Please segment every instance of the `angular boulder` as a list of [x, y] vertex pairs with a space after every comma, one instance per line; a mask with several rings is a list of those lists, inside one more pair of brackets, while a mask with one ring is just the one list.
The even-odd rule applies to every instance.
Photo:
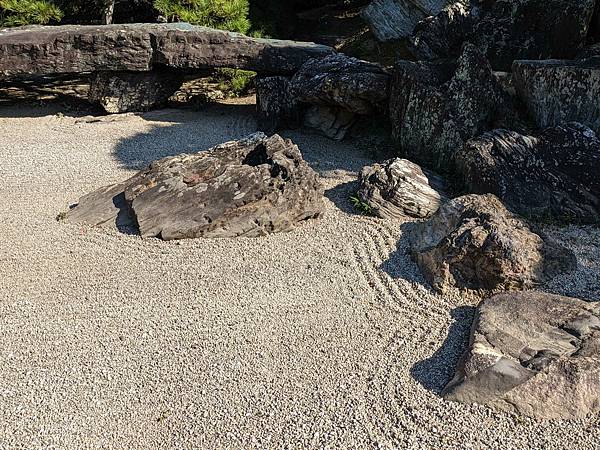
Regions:
[[149, 71], [155, 66], [179, 69], [209, 69], [223, 67], [250, 70], [267, 74], [293, 74], [309, 59], [335, 53], [331, 47], [310, 43], [254, 38], [235, 33], [182, 23], [167, 24], [126, 24], [95, 26], [91, 25], [33, 26], [5, 29], [0, 29], [0, 75], [7, 76], [29, 74], [73, 73], [103, 71]]
[[279, 76], [273, 77], [258, 77], [255, 79], [256, 91], [257, 121], [259, 130], [268, 133], [287, 128], [298, 128], [302, 122], [302, 107], [292, 93], [291, 86], [291, 81], [289, 77]]
[[383, 42], [405, 38], [411, 35], [416, 25], [422, 20], [428, 16], [437, 14], [442, 8], [448, 4], [450, 0], [375, 0], [362, 10], [362, 18], [369, 24], [371, 30], [377, 39]]
[[600, 103], [598, 99], [600, 95], [600, 60], [593, 58], [585, 60], [576, 60], [572, 61], [558, 60], [537, 61], [527, 60], [514, 62], [513, 69], [514, 82], [518, 93], [538, 127], [543, 128], [558, 125], [572, 121], [581, 122], [600, 134]]
[[460, 363], [454, 379], [447, 385], [443, 393], [445, 399], [468, 403], [486, 404], [495, 409], [518, 413], [539, 419], [579, 419], [600, 412], [600, 304], [567, 297], [538, 292], [520, 292], [499, 294], [482, 302], [477, 309], [472, 329], [469, 347]]
[[131, 215], [142, 237], [159, 237], [166, 240], [202, 237], [252, 237], [290, 230], [301, 221], [321, 216], [324, 211], [323, 191], [318, 176], [303, 159], [297, 146], [277, 135], [268, 137], [260, 132], [245, 139], [226, 143], [196, 154], [183, 154], [158, 160], [125, 182], [96, 191], [81, 198], [78, 204], [67, 213], [65, 221], [73, 223], [85, 223], [95, 226], [119, 224], [119, 215]]
[[443, 181], [432, 173], [425, 172], [417, 165], [405, 159], [397, 158], [382, 163], [364, 167], [359, 174], [359, 189], [358, 194], [362, 201], [369, 205], [373, 213], [379, 217], [386, 219], [402, 219], [408, 217], [427, 218], [437, 211], [444, 198], [442, 191]]
[[529, 289], [538, 285], [561, 273], [576, 268], [576, 259], [572, 252], [547, 239], [521, 219], [509, 212], [498, 198], [492, 194], [480, 195], [473, 194], [456, 198], [443, 204], [429, 220], [416, 225], [411, 241], [413, 256], [425, 277], [438, 292], [443, 292], [453, 287], [469, 291], [479, 291], [483, 293]]
[[98, 72], [92, 75], [88, 97], [91, 102], [100, 104], [108, 113], [117, 113], [145, 111], [164, 105], [170, 96], [180, 88], [184, 80], [183, 74], [164, 69], [147, 72]]
[[475, 193], [494, 193], [513, 210], [524, 216], [538, 219], [558, 221], [600, 222], [600, 141], [592, 130], [578, 123], [571, 123], [566, 125], [547, 129], [535, 135], [526, 135], [507, 130], [495, 130], [469, 141], [456, 157], [456, 169], [460, 179], [464, 181], [467, 191]]
[[389, 96], [390, 75], [379, 65], [343, 55], [337, 54], [318, 59], [316, 58], [307, 61], [293, 77], [291, 81], [291, 89], [294, 97], [300, 102], [315, 105], [320, 105], [344, 109], [352, 113], [366, 115], [387, 109], [387, 100]]
[[342, 108], [333, 107], [321, 105], [310, 105], [305, 110], [303, 120], [303, 125], [317, 131], [321, 134], [331, 139], [338, 141], [343, 140], [352, 127], [356, 122], [357, 118], [356, 114]]
[[458, 1], [439, 12], [436, 16], [426, 19], [417, 26], [411, 41], [412, 51], [418, 59], [430, 59], [445, 58], [459, 55], [461, 43], [469, 41], [474, 44], [484, 52], [495, 70], [510, 70], [513, 60], [524, 59], [573, 58], [584, 45], [594, 9], [595, 0], [583, 0], [575, 2], [571, 0], [500, 0], [487, 2]]
[[451, 64], [402, 61], [396, 66], [392, 82], [390, 105], [390, 115], [393, 136], [398, 142], [405, 156], [410, 159], [441, 172], [451, 172], [455, 153], [468, 139], [477, 136], [510, 118], [508, 100], [506, 96], [483, 54], [474, 45], [466, 44], [456, 66]]

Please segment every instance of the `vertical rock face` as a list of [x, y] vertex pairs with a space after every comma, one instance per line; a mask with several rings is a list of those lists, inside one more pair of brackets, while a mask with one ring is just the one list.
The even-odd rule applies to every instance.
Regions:
[[458, 55], [463, 42], [468, 41], [476, 45], [485, 53], [494, 69], [499, 70], [510, 70], [513, 60], [521, 59], [573, 58], [585, 43], [592, 15], [594, 10], [595, 0], [582, 0], [575, 2], [568, 0], [499, 0], [492, 2], [476, 2], [458, 1], [444, 9], [434, 17], [426, 19], [416, 27], [414, 35], [411, 39], [413, 51], [419, 59], [434, 59]]
[[168, 157], [155, 162], [125, 182], [96, 191], [81, 198], [77, 206], [70, 210], [66, 218], [68, 222], [115, 226], [119, 223], [119, 215], [127, 214], [134, 218], [142, 237], [159, 237], [166, 240], [201, 237], [261, 236], [265, 234], [290, 230], [299, 222], [320, 216], [324, 212], [323, 192], [318, 176], [303, 159], [297, 146], [277, 135], [267, 137], [260, 132], [245, 139], [222, 144], [204, 152]]
[[302, 122], [302, 108], [298, 101], [294, 96], [291, 90], [291, 83], [289, 77], [277, 76], [275, 77], [257, 77], [255, 81], [256, 87], [257, 109], [258, 115], [257, 119], [259, 130], [268, 133], [287, 128], [296, 128], [300, 126]]
[[516, 89], [538, 127], [543, 128], [557, 125], [571, 121], [579, 122], [588, 126], [598, 133], [600, 132], [600, 82], [600, 60], [592, 58], [587, 60], [569, 61], [559, 60], [537, 61], [515, 61], [513, 71]]
[[378, 40], [383, 41], [395, 40], [407, 37], [411, 35], [416, 25], [427, 16], [434, 15], [447, 5], [450, 0], [375, 0], [364, 9], [362, 15]]
[[415, 63], [403, 61], [397, 65], [393, 79], [390, 103], [390, 115], [394, 137], [399, 143], [404, 154], [410, 159], [442, 171], [451, 171], [455, 152], [459, 150], [467, 140], [488, 130], [494, 128], [494, 124], [506, 119], [510, 115], [503, 111], [507, 100], [486, 59], [476, 47], [470, 44], [466, 44], [456, 67], [441, 63]]
[[146, 111], [164, 105], [170, 96], [180, 88], [183, 82], [183, 75], [174, 71], [164, 69], [147, 72], [97, 72], [92, 76], [88, 98], [91, 102], [100, 104], [108, 113], [122, 113], [132, 111]]
[[457, 173], [471, 193], [492, 193], [498, 196], [515, 211], [525, 216], [560, 221], [600, 222], [600, 141], [592, 130], [578, 123], [571, 123], [566, 125], [547, 129], [536, 135], [525, 135], [506, 130], [496, 130], [469, 141], [458, 154], [456, 160]]
[[443, 394], [446, 399], [467, 403], [485, 404], [497, 409], [520, 413], [540, 419], [573, 419], [600, 412], [600, 305], [566, 297], [537, 292], [499, 294], [484, 301], [479, 305], [474, 320], [469, 348], [462, 359], [454, 379], [447, 385]]
[[529, 289], [565, 271], [571, 270], [577, 266], [573, 253], [536, 233], [522, 220], [507, 210], [496, 196], [488, 194], [462, 196], [443, 204], [427, 222], [417, 224], [411, 243], [414, 257], [424, 275], [437, 291], [443, 292], [452, 287], [467, 290], [490, 292]]
[[374, 214], [382, 218], [402, 219], [407, 217], [426, 218], [436, 212], [444, 198], [442, 193], [443, 181], [432, 173], [426, 173], [417, 165], [407, 160], [398, 158], [380, 164], [364, 167], [359, 174], [359, 183], [360, 187], [358, 193], [362, 201], [369, 205]]

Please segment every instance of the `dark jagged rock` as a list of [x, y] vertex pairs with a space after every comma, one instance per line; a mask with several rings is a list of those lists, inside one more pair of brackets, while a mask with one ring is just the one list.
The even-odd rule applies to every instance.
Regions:
[[155, 70], [150, 72], [97, 72], [92, 76], [88, 95], [88, 99], [92, 102], [100, 104], [108, 113], [122, 113], [132, 111], [146, 111], [164, 105], [170, 96], [180, 88], [184, 80], [183, 74], [167, 70]]
[[380, 164], [364, 167], [359, 174], [359, 189], [358, 194], [362, 201], [368, 204], [375, 215], [384, 218], [402, 219], [407, 217], [426, 218], [436, 212], [444, 198], [443, 190], [443, 180], [431, 173], [425, 172], [417, 165], [405, 159], [396, 158]]
[[600, 304], [588, 303], [577, 299], [538, 292], [523, 292], [497, 295], [482, 302], [477, 309], [472, 329], [470, 343], [454, 378], [446, 387], [443, 394], [446, 399], [467, 403], [475, 403], [488, 405], [496, 409], [519, 413], [539, 419], [576, 419], [600, 412]]
[[576, 260], [573, 253], [535, 232], [522, 220], [507, 210], [499, 199], [492, 194], [480, 195], [472, 194], [456, 198], [443, 204], [428, 221], [417, 224], [411, 243], [413, 255], [425, 277], [437, 291], [443, 292], [452, 287], [472, 291], [495, 292], [528, 289], [550, 279], [560, 273], [576, 268]]
[[390, 77], [379, 65], [343, 55], [338, 54], [319, 59], [312, 59], [306, 62], [293, 77], [291, 82], [293, 95], [298, 101], [313, 105], [320, 105], [341, 108], [356, 114], [369, 114], [386, 109], [389, 92], [389, 85]]
[[420, 59], [430, 59], [445, 58], [458, 55], [462, 42], [469, 41], [476, 45], [486, 54], [495, 70], [510, 70], [513, 60], [521, 59], [573, 58], [585, 43], [594, 7], [595, 0], [583, 0], [575, 2], [568, 0], [499, 0], [491, 2], [465, 1], [457, 2], [444, 9], [434, 17], [426, 19], [417, 26], [412, 40], [413, 53]]
[[290, 77], [277, 76], [275, 77], [257, 77], [255, 81], [256, 87], [257, 110], [258, 114], [257, 120], [259, 130], [268, 133], [287, 128], [296, 128], [300, 126], [302, 122], [302, 107], [292, 93], [291, 88]]
[[593, 58], [579, 61], [552, 60], [542, 61], [515, 61], [513, 68], [513, 75], [518, 93], [538, 127], [542, 128], [557, 125], [571, 121], [581, 122], [600, 133], [600, 84], [600, 60]]
[[170, 24], [131, 24], [100, 26], [81, 26], [75, 25], [53, 26], [32, 26], [0, 30], [0, 74], [5, 76], [29, 74], [73, 73], [103, 71], [149, 71], [156, 65], [180, 69], [207, 69], [220, 67], [239, 68], [269, 74], [293, 74], [308, 60], [315, 57], [321, 57], [334, 53], [332, 48], [311, 43], [253, 38], [239, 34], [181, 23]]
[[323, 192], [318, 176], [303, 159], [297, 146], [277, 135], [267, 137], [260, 132], [245, 139], [222, 144], [204, 152], [168, 157], [155, 162], [125, 182], [96, 191], [81, 198], [78, 205], [67, 213], [66, 222], [82, 222], [95, 226], [118, 224], [118, 214], [128, 213], [134, 218], [142, 237], [159, 237], [166, 240], [201, 237], [261, 236], [270, 233], [290, 230], [299, 222], [322, 215], [324, 211]]
[[437, 13], [452, 0], [375, 0], [362, 11], [362, 16], [369, 25], [374, 34], [379, 41], [386, 41], [402, 39], [411, 35], [416, 25], [422, 20]]
[[392, 83], [390, 103], [390, 114], [393, 135], [408, 158], [441, 171], [451, 171], [455, 152], [459, 150], [467, 140], [493, 128], [497, 124], [509, 119], [510, 115], [506, 95], [494, 75], [484, 56], [472, 44], [466, 44], [457, 66], [443, 63], [417, 63], [402, 61], [396, 67]]
[[570, 124], [547, 129], [533, 137], [502, 129], [487, 133], [480, 137], [470, 140], [458, 154], [456, 160], [457, 171], [469, 192], [497, 194], [512, 210], [528, 217], [566, 221], [600, 222], [600, 141], [592, 130], [578, 123]]

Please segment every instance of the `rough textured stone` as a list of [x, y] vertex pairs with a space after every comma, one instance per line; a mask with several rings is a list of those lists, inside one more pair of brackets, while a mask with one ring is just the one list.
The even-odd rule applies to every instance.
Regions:
[[259, 130], [268, 133], [287, 128], [296, 128], [300, 126], [302, 122], [302, 108], [298, 101], [293, 95], [291, 91], [290, 77], [279, 76], [274, 77], [257, 77], [255, 81], [256, 87], [256, 98], [258, 115], [257, 120]]
[[387, 107], [387, 101], [389, 94], [389, 86], [390, 76], [379, 65], [343, 55], [337, 54], [318, 59], [308, 60], [293, 77], [291, 81], [293, 95], [298, 101], [314, 105], [320, 105], [341, 108], [356, 114], [371, 114], [377, 111], [384, 111]]
[[437, 14], [451, 0], [374, 0], [362, 11], [362, 16], [369, 25], [371, 30], [379, 41], [384, 41], [395, 40], [407, 37], [411, 35], [416, 25], [422, 20], [429, 16]]
[[495, 1], [473, 2], [460, 1], [442, 10], [437, 16], [426, 19], [416, 27], [412, 42], [413, 53], [420, 59], [434, 59], [459, 55], [462, 42], [468, 41], [476, 45], [486, 54], [495, 70], [509, 70], [514, 59], [572, 58], [584, 46], [596, 0], [583, 0], [575, 2], [571, 0], [497, 0]]
[[473, 291], [494, 292], [509, 290], [529, 289], [551, 278], [559, 273], [573, 269], [576, 265], [575, 257], [570, 251], [548, 240], [534, 231], [522, 220], [508, 211], [497, 197], [491, 194], [483, 195], [472, 194], [456, 198], [442, 205], [428, 221], [417, 224], [411, 243], [414, 258], [425, 276], [435, 289], [442, 292], [451, 287]]
[[180, 88], [183, 82], [183, 74], [167, 70], [155, 70], [151, 72], [97, 72], [92, 76], [88, 96], [89, 100], [99, 104], [109, 113], [122, 113], [132, 111], [146, 111], [165, 104], [169, 97]]
[[290, 74], [295, 72], [309, 59], [335, 53], [330, 47], [310, 43], [254, 38], [239, 34], [181, 23], [169, 24], [131, 24], [100, 26], [81, 26], [75, 25], [53, 26], [32, 26], [0, 30], [0, 75], [68, 73], [103, 71], [149, 71], [156, 65], [166, 66], [178, 69], [207, 69], [219, 67], [239, 68], [269, 74]]
[[166, 240], [201, 237], [215, 237], [258, 236], [292, 229], [299, 221], [321, 216], [324, 210], [323, 193], [318, 176], [304, 161], [297, 146], [277, 135], [267, 137], [260, 132], [243, 140], [226, 143], [204, 152], [168, 157], [153, 163], [147, 168], [123, 183], [98, 190], [81, 198], [78, 204], [66, 216], [67, 222], [83, 222], [93, 225], [115, 225], [118, 221], [117, 213], [127, 213], [134, 218], [142, 237], [159, 237]]
[[359, 174], [359, 189], [358, 194], [362, 201], [369, 205], [374, 214], [382, 218], [389, 218], [400, 219], [408, 217], [427, 218], [437, 211], [444, 197], [442, 193], [443, 181], [434, 175], [423, 171], [419, 166], [405, 159], [396, 158], [380, 164], [364, 167]]
[[589, 59], [578, 61], [550, 60], [544, 61], [515, 61], [513, 68], [513, 75], [519, 96], [526, 105], [531, 116], [540, 128], [552, 126], [571, 121], [580, 122], [594, 129], [596, 133], [600, 132], [600, 82], [600, 59]]
[[401, 62], [396, 66], [392, 84], [390, 103], [390, 114], [393, 136], [399, 143], [404, 155], [413, 160], [442, 172], [451, 171], [455, 152], [461, 148], [467, 140], [497, 126], [510, 117], [504, 92], [495, 77], [484, 56], [472, 44], [466, 44], [456, 67], [450, 64]]
[[454, 379], [447, 385], [443, 394], [446, 399], [469, 403], [485, 404], [497, 409], [519, 413], [539, 419], [576, 419], [600, 412], [600, 304], [585, 302], [577, 299], [537, 292], [499, 294], [482, 302], [478, 307], [473, 324], [470, 345], [461, 362]]
[[600, 222], [600, 141], [592, 130], [578, 123], [570, 124], [547, 129], [536, 135], [525, 135], [502, 129], [487, 133], [480, 137], [470, 140], [458, 154], [456, 160], [457, 171], [470, 193], [495, 193], [513, 210], [528, 217], [566, 221]]
[[304, 125], [309, 128], [315, 129], [320, 133], [334, 140], [342, 140], [347, 134], [356, 121], [356, 114], [342, 108], [319, 105], [312, 105], [306, 109], [304, 116]]

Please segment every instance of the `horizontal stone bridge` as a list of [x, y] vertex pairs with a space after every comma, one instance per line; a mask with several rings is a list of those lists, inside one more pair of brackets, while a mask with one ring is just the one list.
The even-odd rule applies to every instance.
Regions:
[[332, 48], [312, 43], [254, 38], [235, 33], [196, 26], [185, 23], [168, 24], [135, 24], [92, 26], [32, 26], [0, 30], [0, 76], [7, 77], [21, 75], [118, 71], [141, 72], [150, 71], [157, 66], [188, 70], [201, 70], [226, 67], [250, 70], [265, 74], [282, 75], [294, 74], [309, 58], [321, 57], [334, 53]]

